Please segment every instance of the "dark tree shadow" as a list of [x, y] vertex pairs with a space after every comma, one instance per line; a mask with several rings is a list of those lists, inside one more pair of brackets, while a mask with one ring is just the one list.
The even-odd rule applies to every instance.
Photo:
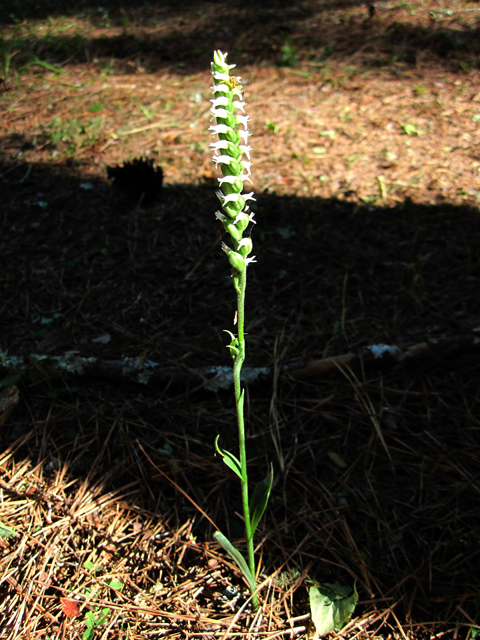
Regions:
[[[260, 12], [264, 9], [291, 9], [296, 6], [305, 6], [305, 3], [288, 0], [264, 0], [260, 3], [256, 0], [152, 0], [139, 7], [139, 3], [135, 0], [106, 0], [100, 3], [95, 0], [81, 0], [73, 4], [67, 0], [49, 0], [41, 3], [36, 0], [5, 0], [0, 10], [0, 20], [10, 24], [18, 21], [30, 19], [43, 19], [48, 17], [65, 16], [73, 16], [82, 13], [101, 14], [106, 11], [110, 13], [114, 24], [121, 24], [120, 12], [123, 10], [158, 9], [166, 10], [180, 16], [190, 9], [201, 9], [205, 5], [216, 5], [220, 8], [227, 5], [231, 8], [236, 9], [246, 7], [253, 12]], [[326, 0], [320, 4], [322, 9], [347, 8], [365, 4], [364, 0]]]
[[[364, 2], [324, 3], [321, 13], [318, 6], [274, 0], [266, 3], [213, 3], [193, 1], [152, 3], [140, 9], [133, 3], [104, 3], [100, 8], [89, 2], [81, 3], [73, 8], [70, 3], [52, 3], [51, 7], [24, 2], [11, 5], [12, 11], [4, 9], [3, 20], [10, 23], [16, 6], [21, 19], [34, 19], [57, 15], [73, 16], [82, 13], [92, 25], [120, 27], [126, 32], [120, 35], [102, 36], [92, 39], [79, 33], [71, 34], [68, 29], [56, 35], [17, 37], [7, 41], [8, 48], [16, 52], [14, 64], [20, 66], [31, 63], [37, 57], [52, 64], [83, 63], [96, 59], [116, 59], [116, 72], [129, 73], [133, 70], [124, 63], [135, 58], [148, 73], [174, 66], [184, 73], [194, 73], [208, 67], [214, 47], [226, 50], [243, 64], [278, 64], [295, 65], [298, 60], [308, 60], [320, 64], [333, 60], [340, 61], [358, 54], [358, 64], [372, 68], [390, 65], [397, 62], [415, 65], [420, 54], [427, 54], [434, 61], [456, 70], [477, 66], [480, 52], [480, 31], [464, 25], [443, 27], [432, 18], [430, 27], [414, 26], [382, 17], [371, 21], [366, 10], [363, 15], [349, 16], [348, 9]], [[329, 18], [329, 11], [340, 7], [345, 11], [345, 18], [340, 17], [334, 24]], [[165, 32], [162, 26], [167, 17], [172, 28]], [[242, 29], [233, 28], [238, 23]]]
[[[340, 375], [314, 383], [298, 384], [282, 374], [274, 388], [249, 386], [246, 405], [253, 478], [263, 478], [265, 457], [274, 462], [278, 479], [266, 519], [300, 567], [323, 555], [333, 580], [338, 578], [338, 554], [345, 556], [353, 574], [363, 580], [367, 571], [378, 590], [404, 602], [404, 613], [414, 620], [441, 620], [448, 602], [458, 602], [473, 615], [473, 595], [468, 603], [462, 594], [471, 593], [479, 560], [477, 537], [480, 512], [474, 478], [478, 472], [479, 434], [475, 419], [477, 355], [369, 376], [361, 373], [353, 386]], [[234, 293], [214, 214], [217, 206], [213, 188], [200, 185], [165, 185], [158, 201], [147, 209], [120, 201], [104, 178], [83, 176], [80, 168], [4, 162], [0, 169], [2, 211], [0, 349], [2, 354], [71, 353], [105, 358], [142, 357], [179, 367], [231, 364], [222, 330], [233, 327]], [[292, 359], [319, 358], [374, 344], [402, 344], [478, 329], [480, 265], [478, 242], [480, 222], [478, 211], [448, 204], [427, 206], [408, 201], [396, 208], [368, 207], [352, 202], [259, 193], [255, 207], [257, 223], [252, 235], [258, 262], [250, 267], [247, 300], [248, 364], [278, 366]], [[224, 467], [218, 458], [203, 469], [198, 461], [213, 453], [213, 436], [220, 432], [227, 448], [234, 447], [231, 392], [172, 395], [171, 390], [66, 376], [62, 381], [45, 375], [39, 363], [20, 381], [22, 401], [2, 430], [2, 449], [36, 425], [37, 433], [21, 451], [33, 460], [69, 462], [69, 474], [81, 478], [105, 477], [105, 490], [140, 481], [143, 505], [153, 513], [173, 513], [183, 498], [153, 472], [137, 447], [138, 442], [222, 525], [226, 526], [216, 483]], [[282, 470], [273, 448], [269, 414], [273, 392], [276, 398], [279, 446], [289, 465]], [[223, 489], [226, 504], [239, 504], [236, 489]], [[266, 565], [279, 562], [273, 543], [263, 560]], [[377, 439], [370, 419], [378, 420], [387, 449]], [[171, 468], [165, 460], [166, 440], [176, 453]], [[203, 521], [195, 535], [210, 537], [208, 525]], [[352, 555], [351, 536], [364, 559]], [[196, 515], [188, 502], [181, 512]], [[148, 482], [139, 470], [147, 469]]]

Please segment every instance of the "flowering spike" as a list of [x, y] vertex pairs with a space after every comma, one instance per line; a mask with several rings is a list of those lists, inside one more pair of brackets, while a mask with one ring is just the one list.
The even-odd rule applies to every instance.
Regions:
[[209, 145], [213, 153], [212, 160], [222, 170], [222, 177], [218, 177], [219, 189], [216, 194], [220, 201], [223, 212], [217, 211], [215, 215], [222, 223], [225, 230], [232, 238], [235, 251], [223, 245], [223, 247], [235, 272], [243, 272], [247, 264], [253, 260], [246, 257], [252, 250], [252, 241], [250, 237], [246, 238], [242, 235], [253, 218], [246, 205], [247, 200], [254, 200], [253, 192], [243, 193], [245, 180], [250, 181], [251, 168], [248, 124], [250, 119], [249, 115], [244, 115], [246, 103], [242, 100], [243, 90], [240, 77], [231, 75], [230, 71], [236, 66], [225, 63], [227, 54], [215, 50], [212, 65], [213, 87], [214, 96], [212, 100], [211, 114], [216, 123], [209, 127], [211, 134], [220, 138]]
[[249, 584], [252, 594], [251, 601], [254, 611], [259, 607], [256, 592], [256, 572], [253, 537], [270, 492], [273, 478], [272, 471], [261, 486], [261, 514], [258, 510], [257, 488], [253, 494], [252, 505], [250, 509], [246, 455], [244, 413], [245, 390], [241, 386], [241, 370], [245, 357], [245, 295], [247, 268], [250, 263], [255, 262], [255, 256], [248, 257], [254, 247], [250, 237], [251, 225], [255, 222], [246, 201], [255, 199], [252, 192], [244, 194], [244, 182], [250, 179], [251, 168], [248, 124], [249, 116], [243, 114], [246, 103], [242, 101], [243, 91], [240, 77], [230, 76], [230, 70], [235, 66], [226, 64], [227, 54], [215, 50], [212, 66], [213, 94], [211, 113], [217, 124], [209, 126], [209, 131], [220, 139], [210, 145], [215, 165], [221, 169], [223, 176], [218, 178], [219, 188], [216, 192], [222, 211], [217, 211], [215, 215], [231, 238], [233, 249], [222, 243], [222, 247], [232, 267], [232, 282], [237, 295], [237, 311], [234, 322], [238, 329], [237, 337], [230, 333], [232, 341], [228, 347], [234, 360], [233, 373], [238, 426], [240, 459], [221, 450], [215, 441], [216, 450], [221, 454], [228, 466], [236, 472], [242, 482], [242, 499], [248, 562], [219, 531], [215, 536], [222, 547], [234, 558]]

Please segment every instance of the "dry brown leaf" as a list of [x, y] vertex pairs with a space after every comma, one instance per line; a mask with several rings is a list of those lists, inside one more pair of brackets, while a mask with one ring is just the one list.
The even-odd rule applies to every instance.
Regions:
[[62, 612], [70, 619], [74, 618], [80, 614], [79, 606], [77, 602], [71, 599], [67, 598], [59, 598], [62, 606]]

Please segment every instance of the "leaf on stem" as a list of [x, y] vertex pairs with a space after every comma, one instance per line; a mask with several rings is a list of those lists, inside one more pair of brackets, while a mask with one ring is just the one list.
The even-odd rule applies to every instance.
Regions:
[[230, 349], [233, 358], [235, 359], [235, 356], [238, 355], [239, 340], [235, 337], [233, 333], [227, 330], [223, 331], [227, 333], [231, 336], [231, 341], [229, 345], [227, 345], [227, 348]]
[[257, 484], [254, 490], [251, 500], [250, 512], [251, 528], [251, 535], [253, 536], [260, 520], [262, 517], [267, 505], [271, 490], [273, 481], [273, 465], [271, 465], [270, 470], [266, 478]]
[[244, 480], [241, 471], [241, 466], [240, 462], [234, 455], [229, 452], [224, 450], [218, 445], [218, 441], [220, 436], [218, 435], [215, 441], [215, 446], [216, 450], [222, 457], [224, 462], [242, 481]]
[[318, 640], [319, 637], [327, 634], [336, 629], [341, 629], [346, 623], [352, 614], [358, 599], [358, 594], [356, 588], [356, 583], [354, 583], [353, 592], [349, 595], [350, 591], [350, 587], [344, 587], [337, 582], [333, 584], [327, 584], [310, 587], [309, 591], [309, 595], [312, 619], [316, 628], [316, 632], [313, 640]]
[[234, 560], [246, 579], [252, 594], [256, 589], [256, 582], [244, 558], [241, 554], [220, 531], [215, 531], [214, 536], [215, 540], [220, 544], [230, 557]]
[[240, 397], [238, 400], [237, 405], [237, 411], [243, 416], [244, 403], [245, 395], [245, 389], [242, 389]]

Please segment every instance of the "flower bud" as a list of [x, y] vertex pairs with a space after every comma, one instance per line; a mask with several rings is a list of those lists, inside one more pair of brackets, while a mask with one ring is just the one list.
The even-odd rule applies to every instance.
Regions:
[[237, 250], [241, 255], [244, 259], [253, 250], [253, 244], [251, 238], [247, 237], [245, 238], [244, 238], [239, 242], [237, 246]]
[[235, 269], [240, 272], [244, 271], [246, 267], [245, 262], [242, 256], [228, 247], [223, 242], [222, 248], [228, 256], [231, 266]]
[[233, 221], [236, 227], [242, 234], [248, 225], [250, 221], [250, 217], [247, 213], [242, 211], [237, 216], [234, 221]]
[[236, 242], [240, 241], [242, 237], [242, 233], [241, 232], [237, 227], [230, 219], [226, 218], [223, 222], [223, 225], [225, 229], [232, 237]]

